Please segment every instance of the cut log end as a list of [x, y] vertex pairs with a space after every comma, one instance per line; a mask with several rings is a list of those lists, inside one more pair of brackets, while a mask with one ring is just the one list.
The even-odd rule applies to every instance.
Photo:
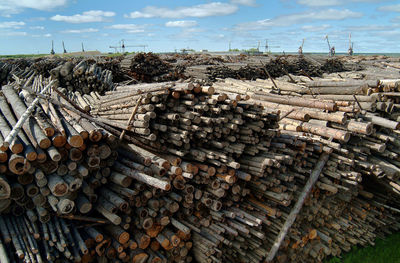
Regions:
[[38, 143], [40, 148], [45, 149], [49, 148], [51, 146], [51, 142], [49, 138], [45, 138], [41, 140]]
[[90, 132], [89, 136], [89, 140], [93, 142], [98, 142], [102, 139], [102, 135], [101, 132], [97, 131], [94, 131]]
[[128, 242], [130, 237], [130, 236], [128, 232], [124, 232], [120, 234], [118, 238], [118, 241], [120, 244], [124, 244]]
[[23, 157], [19, 155], [12, 155], [9, 160], [8, 166], [9, 170], [15, 174], [20, 175], [24, 174], [26, 172], [30, 169], [31, 166], [29, 162]]
[[79, 148], [83, 145], [84, 141], [81, 135], [74, 135], [69, 138], [68, 137], [68, 142], [71, 146], [75, 148]]
[[66, 143], [66, 137], [60, 134], [59, 135], [55, 135], [52, 139], [52, 142], [55, 147], [63, 147]]
[[[19, 144], [14, 144], [10, 145], [10, 149], [12, 153], [17, 154], [21, 153], [24, 149], [23, 145], [18, 143]], [[5, 151], [8, 149], [6, 147], [6, 150], [2, 150]]]
[[57, 184], [54, 188], [55, 189], [51, 189], [53, 194], [56, 196], [63, 196], [67, 194], [68, 190], [68, 185], [65, 183], [61, 183]]

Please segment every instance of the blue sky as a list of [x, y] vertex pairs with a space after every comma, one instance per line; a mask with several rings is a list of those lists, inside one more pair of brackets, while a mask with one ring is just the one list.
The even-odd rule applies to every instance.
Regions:
[[[108, 0], [0, 0], [0, 54], [48, 53], [54, 39], [56, 53], [62, 51], [61, 41], [65, 42], [68, 51], [80, 51], [82, 41], [86, 50], [113, 51], [109, 46], [116, 46], [123, 38], [127, 46], [147, 45], [146, 51], [158, 52], [179, 50], [183, 48], [204, 49], [215, 51], [227, 50], [230, 44], [232, 48], [246, 49], [256, 47], [260, 41], [262, 51], [267, 40], [271, 51], [296, 51], [305, 37], [304, 52], [327, 52], [327, 44], [324, 38], [328, 33], [331, 44], [335, 46], [337, 52], [346, 52], [348, 47], [348, 35], [352, 34], [355, 52], [400, 52], [400, 1], [356, 0], [192, 0], [176, 0], [172, 1], [158, 0], [136, 1]], [[143, 47], [127, 47], [127, 51], [143, 51]]]

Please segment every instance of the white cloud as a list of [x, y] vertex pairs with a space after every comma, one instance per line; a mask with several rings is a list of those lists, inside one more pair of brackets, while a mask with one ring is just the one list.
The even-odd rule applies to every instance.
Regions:
[[256, 30], [264, 30], [273, 27], [280, 27], [289, 26], [309, 22], [321, 20], [321, 21], [336, 20], [342, 20], [350, 18], [357, 18], [362, 17], [361, 13], [354, 12], [347, 9], [342, 10], [332, 9], [328, 9], [326, 10], [316, 11], [310, 12], [296, 13], [288, 15], [284, 15], [269, 19], [260, 20], [252, 22], [243, 23], [236, 25], [234, 29], [239, 31]]
[[235, 5], [227, 3], [215, 2], [210, 3], [192, 6], [182, 7], [178, 7], [174, 9], [167, 8], [161, 7], [149, 6], [145, 7], [142, 11], [135, 11], [124, 17], [133, 18], [151, 18], [155, 17], [166, 18], [172, 18], [195, 17], [222, 16], [232, 14], [238, 11], [238, 7]]
[[8, 16], [22, 12], [23, 10], [27, 8], [45, 11], [48, 11], [55, 8], [63, 6], [67, 4], [68, 0], [1, 0], [0, 3], [0, 13], [4, 16]]
[[4, 28], [8, 29], [13, 28], [11, 29], [16, 29], [20, 28], [25, 25], [25, 23], [20, 21], [21, 22], [11, 21], [7, 22], [7, 21], [5, 22], [0, 22], [0, 28], [1, 28], [5, 29]]
[[305, 25], [301, 27], [304, 31], [309, 32], [316, 32], [323, 31], [331, 27], [330, 25], [325, 24], [323, 25]]
[[6, 36], [26, 36], [27, 34], [26, 32], [16, 31], [13, 32], [11, 31], [7, 32], [2, 32], [1, 35]]
[[188, 28], [184, 30], [185, 32], [190, 33], [196, 33], [205, 32], [205, 29], [199, 28]]
[[35, 30], [43, 30], [46, 28], [43, 26], [33, 26], [31, 27], [30, 28], [30, 29]]
[[47, 19], [44, 17], [31, 17], [27, 19], [27, 21], [32, 22], [40, 21], [44, 21]]
[[104, 11], [98, 10], [90, 10], [92, 11], [88, 11], [81, 13], [83, 14], [77, 14], [70, 16], [56, 15], [50, 18], [52, 20], [56, 21], [60, 21], [70, 23], [79, 23], [98, 22], [102, 22], [107, 21], [108, 18], [115, 16], [115, 12]]
[[352, 31], [356, 32], [365, 31], [369, 32], [370, 31], [382, 31], [387, 30], [391, 28], [393, 28], [393, 26], [374, 25], [363, 25], [361, 26], [349, 26], [347, 27], [348, 31]]
[[377, 32], [377, 35], [384, 36], [390, 36], [388, 37], [395, 36], [399, 36], [400, 38], [400, 31], [398, 30], [386, 30], [388, 31], [383, 31]]
[[394, 5], [382, 6], [378, 8], [379, 11], [394, 12], [400, 12], [400, 4], [398, 4]]
[[340, 0], [299, 0], [298, 3], [302, 5], [313, 6], [332, 6], [339, 5], [343, 2]]
[[31, 36], [34, 37], [38, 37], [36, 38], [42, 37], [46, 37], [47, 38], [53, 36], [49, 33], [45, 34], [36, 34]]
[[98, 29], [90, 28], [84, 28], [86, 29], [81, 29], [65, 30], [60, 32], [65, 33], [78, 34], [83, 33], [90, 33], [97, 32], [100, 30]]
[[133, 24], [115, 24], [108, 27], [107, 28], [113, 29], [117, 29], [124, 30], [128, 33], [140, 33], [145, 32], [145, 30], [148, 25], [144, 24], [143, 25]]
[[231, 0], [231, 3], [241, 5], [251, 6], [255, 6], [256, 4], [256, 0]]
[[380, 0], [298, 0], [297, 3], [299, 4], [308, 6], [313, 7], [319, 7], [332, 6], [336, 6], [343, 5], [350, 2], [357, 2], [361, 3], [365, 2], [370, 3], [377, 2], [377, 3], [382, 1]]
[[169, 21], [165, 23], [165, 26], [168, 27], [193, 27], [198, 25], [199, 24], [195, 21], [191, 20], [183, 20], [179, 21]]

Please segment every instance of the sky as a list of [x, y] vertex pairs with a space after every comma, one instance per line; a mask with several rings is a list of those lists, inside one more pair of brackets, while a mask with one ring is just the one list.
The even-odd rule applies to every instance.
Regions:
[[224, 51], [230, 49], [247, 49], [260, 47], [260, 51], [265, 51], [266, 42], [271, 52], [296, 52], [304, 39], [304, 52], [328, 52], [328, 45], [325, 38], [328, 34], [331, 45], [336, 47], [336, 52], [346, 52], [349, 46], [349, 35], [351, 35], [355, 53], [400, 53], [400, 1], [358, 0], [178, 0], [171, 1], [161, 0], [132, 1], [109, 0], [0, 0], [0, 54], [35, 54], [50, 53], [52, 40], [57, 54], [62, 52], [62, 41], [64, 41], [68, 52], [80, 51], [83, 42], [85, 50], [97, 50], [103, 52], [115, 52], [110, 46], [119, 46], [123, 39], [127, 51], [171, 52], [188, 48], [197, 50]]

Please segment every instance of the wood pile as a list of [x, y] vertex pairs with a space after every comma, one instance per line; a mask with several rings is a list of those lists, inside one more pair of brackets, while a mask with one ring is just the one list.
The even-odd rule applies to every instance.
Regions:
[[136, 80], [143, 82], [160, 82], [164, 81], [177, 80], [183, 76], [184, 67], [180, 67], [178, 66], [174, 68], [170, 64], [163, 60], [157, 55], [152, 53], [140, 53], [133, 55], [129, 55], [125, 57], [121, 60], [120, 65], [121, 70]]
[[[237, 67], [229, 65], [217, 66], [212, 66], [208, 67], [206, 72], [209, 80], [214, 81], [217, 79], [221, 79], [230, 78], [242, 80], [268, 79], [270, 77], [276, 78], [290, 74], [301, 76], [301, 75], [315, 77], [320, 76], [324, 73], [340, 72], [347, 71], [349, 66], [345, 66], [340, 60], [335, 58], [319, 61], [307, 57], [299, 56], [278, 56], [277, 58], [268, 60], [264, 64], [261, 59], [253, 63]], [[361, 68], [357, 68], [359, 71]]]
[[58, 80], [59, 86], [65, 88], [70, 92], [78, 92], [82, 94], [90, 94], [90, 92], [96, 91], [100, 93], [104, 93], [105, 91], [112, 90], [114, 86], [112, 72], [106, 69], [103, 69], [95, 63], [91, 64], [84, 60], [73, 62], [75, 61], [67, 61], [58, 65], [57, 67], [53, 68], [50, 72], [52, 79]]
[[[329, 255], [339, 256], [342, 251], [349, 251], [352, 246], [373, 244], [376, 237], [383, 238], [386, 234], [399, 230], [398, 215], [399, 175], [397, 146], [400, 132], [396, 112], [388, 110], [387, 105], [397, 101], [398, 80], [388, 80], [350, 84], [354, 81], [339, 83], [326, 82], [324, 85], [311, 82], [304, 87], [291, 84], [279, 85], [264, 80], [245, 82], [230, 79], [214, 85], [216, 91], [235, 91], [245, 96], [249, 96], [251, 102], [276, 110], [281, 110], [280, 136], [271, 140], [272, 151], [287, 157], [281, 160], [279, 169], [259, 165], [261, 172], [268, 180], [251, 181], [251, 193], [255, 195], [259, 205], [271, 203], [275, 214], [269, 217], [270, 224], [261, 232], [268, 236], [267, 242], [260, 246], [269, 252], [289, 215], [292, 210], [291, 200], [299, 200], [299, 189], [303, 188], [322, 151], [332, 151], [313, 190], [296, 220], [283, 241], [276, 260], [284, 262], [315, 261], [319, 262]], [[237, 252], [242, 255], [252, 255], [250, 262], [260, 262], [262, 254], [259, 247], [252, 245], [248, 247], [248, 237]], [[368, 111], [372, 103], [386, 103], [385, 107], [381, 106], [372, 112]], [[270, 182], [274, 171], [280, 180], [276, 186]], [[349, 91], [357, 95], [343, 95]], [[314, 97], [303, 95], [312, 93]], [[282, 95], [290, 93], [297, 96]], [[255, 160], [256, 156], [252, 158], [241, 158]]]
[[25, 73], [25, 69], [30, 66], [31, 62], [26, 60], [20, 59], [16, 60], [10, 60], [0, 61], [0, 85], [4, 85], [13, 80], [12, 78], [14, 74], [20, 75], [21, 74], [28, 74], [28, 69]]
[[30, 262], [40, 262], [45, 260], [71, 262], [234, 262], [319, 262], [331, 255], [336, 256], [356, 245], [373, 244], [374, 240], [399, 229], [400, 159], [400, 125], [398, 121], [399, 84], [398, 80], [325, 82], [310, 81], [301, 85], [272, 80], [242, 81], [227, 79], [208, 86], [182, 81], [120, 86], [101, 95], [95, 92], [79, 96], [64, 95], [56, 85], [50, 95], [47, 91], [52, 84], [49, 79], [35, 77], [2, 87], [0, 129], [2, 137], [1, 148], [0, 204], [3, 216], [0, 220], [0, 262], [18, 262], [17, 258]]
[[81, 94], [88, 94], [95, 91], [102, 94], [106, 91], [110, 90], [114, 87], [112, 71], [106, 69], [102, 69], [95, 61], [78, 59], [74, 60], [67, 60], [59, 58], [53, 59], [44, 59], [36, 61], [30, 60], [0, 62], [0, 83], [6, 84], [15, 81], [28, 81], [27, 85], [31, 85], [31, 83], [36, 77], [47, 78], [51, 76], [53, 80], [57, 80], [59, 86], [64, 88], [70, 92], [78, 92]]

